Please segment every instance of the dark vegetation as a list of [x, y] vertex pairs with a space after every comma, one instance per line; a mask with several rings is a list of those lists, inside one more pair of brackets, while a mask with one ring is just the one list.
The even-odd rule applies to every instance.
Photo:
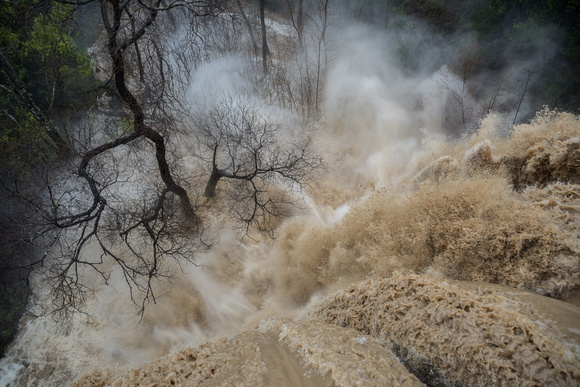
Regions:
[[[456, 56], [449, 60], [447, 76], [462, 79], [461, 91], [447, 83], [451, 96], [445, 121], [450, 134], [459, 134], [491, 110], [515, 111], [514, 123], [528, 119], [541, 105], [577, 112], [580, 107], [580, 5], [577, 1], [545, 0], [406, 1], [305, 1], [301, 0], [199, 1], [44, 0], [0, 2], [0, 321], [0, 355], [11, 340], [30, 294], [30, 270], [41, 266], [52, 289], [56, 310], [66, 315], [70, 310], [81, 309], [87, 290], [78, 278], [84, 267], [98, 272], [106, 284], [112, 274], [102, 265], [104, 258], [121, 268], [132, 297], [142, 308], [154, 301], [153, 282], [171, 275], [163, 270], [166, 257], [190, 260], [193, 252], [206, 246], [198, 214], [209, 199], [217, 201], [219, 188], [230, 197], [230, 207], [246, 227], [271, 232], [271, 219], [283, 214], [289, 196], [274, 194], [272, 187], [284, 180], [287, 187], [305, 184], [311, 171], [321, 167], [308, 135], [296, 139], [291, 147], [282, 147], [277, 123], [246, 106], [242, 112], [226, 106], [195, 118], [201, 130], [195, 138], [205, 151], [199, 158], [207, 160], [205, 199], [199, 201], [171, 142], [181, 130], [178, 86], [188, 62], [192, 69], [209, 57], [207, 50], [216, 47], [231, 51], [243, 49], [235, 36], [249, 32], [252, 44], [244, 49], [260, 58], [260, 70], [249, 75], [270, 100], [301, 115], [306, 123], [318, 118], [326, 64], [326, 28], [329, 7], [336, 7], [356, 21], [372, 23], [381, 28], [414, 29], [425, 22], [434, 40], [456, 42]], [[286, 18], [296, 31], [299, 81], [294, 84], [285, 77], [284, 69], [272, 65], [264, 16], [268, 12]], [[191, 43], [181, 54], [181, 62], [171, 68], [163, 35], [176, 31], [176, 20], [190, 25]], [[123, 191], [126, 176], [132, 169], [143, 169], [152, 177], [138, 199]], [[304, 25], [316, 14], [322, 15], [317, 38], [318, 58], [306, 58]], [[422, 42], [401, 43], [400, 60], [411, 74], [420, 68]], [[135, 153], [152, 158], [154, 167], [148, 169], [129, 162]], [[95, 47], [105, 66], [91, 64], [89, 53]], [[477, 96], [483, 103], [469, 106], [464, 93]], [[89, 260], [81, 253], [94, 245], [99, 253]], [[105, 124], [90, 124], [99, 113], [110, 118]], [[234, 36], [212, 33], [230, 28], [239, 28]], [[470, 30], [473, 39], [466, 41], [458, 37]], [[509, 71], [513, 63], [523, 64], [516, 73]], [[533, 108], [520, 112], [523, 99]], [[271, 85], [283, 90], [273, 96]], [[212, 32], [199, 42], [195, 38]], [[261, 21], [248, 17], [261, 14]]]
[[[401, 13], [429, 23], [433, 33], [446, 40], [457, 40], [458, 33], [469, 32], [474, 36], [473, 42], [460, 42], [457, 52], [457, 56], [459, 60], [474, 43], [476, 61], [473, 73], [481, 81], [484, 74], [507, 75], [503, 71], [516, 64], [523, 64], [515, 84], [522, 92], [529, 76], [533, 79], [525, 97], [530, 99], [536, 108], [527, 113], [526, 120], [545, 104], [550, 107], [577, 113], [580, 108], [580, 37], [580, 5], [577, 1], [555, 0], [522, 0], [518, 1], [496, 0], [450, 1], [437, 0], [419, 1], [402, 0], [390, 2], [389, 8], [385, 11], [386, 19], [397, 19]], [[502, 79], [507, 84], [509, 79]]]
[[86, 53], [79, 49], [74, 40], [78, 36], [74, 23], [66, 6], [56, 3], [0, 2], [0, 129], [0, 250], [0, 355], [16, 333], [17, 324], [29, 297], [29, 277], [31, 266], [41, 252], [35, 246], [33, 242], [36, 229], [28, 223], [33, 211], [26, 203], [19, 200], [13, 194], [22, 182], [33, 181], [39, 177], [39, 171], [48, 166], [57, 167], [68, 155], [67, 134], [68, 124], [79, 110], [87, 109], [95, 102], [97, 83], [93, 76]]

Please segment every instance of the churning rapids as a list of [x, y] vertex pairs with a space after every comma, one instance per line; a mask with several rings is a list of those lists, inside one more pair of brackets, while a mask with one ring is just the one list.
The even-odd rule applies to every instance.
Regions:
[[[338, 54], [334, 70], [329, 71], [326, 105], [328, 119], [318, 145], [329, 167], [306, 192], [309, 210], [280, 222], [275, 242], [240, 241], [234, 234], [222, 233], [220, 243], [196, 261], [201, 267], [186, 266], [172, 284], [159, 285], [163, 297], [147, 310], [141, 324], [125, 296], [121, 278], [111, 278], [111, 286], [94, 285], [94, 296], [87, 304], [87, 315], [78, 315], [66, 324], [55, 323], [50, 317], [24, 318], [18, 337], [0, 364], [0, 385], [20, 386], [239, 385], [251, 386], [452, 385], [580, 385], [580, 298], [578, 294], [580, 266], [580, 117], [544, 110], [530, 123], [516, 126], [506, 135], [506, 120], [500, 115], [488, 115], [473, 134], [451, 142], [427, 129], [427, 111], [407, 111], [390, 91], [410, 85], [381, 78], [387, 73], [363, 66], [353, 70], [340, 58], [359, 55], [354, 44]], [[410, 117], [424, 114], [422, 123]]]
[[[508, 139], [493, 135], [497, 117], [489, 117], [474, 137], [457, 144], [434, 143], [397, 185], [374, 185], [350, 196], [329, 177], [310, 200], [318, 204], [310, 215], [294, 218], [280, 225], [280, 236], [274, 245], [223, 243], [208, 255], [206, 270], [192, 268], [169, 290], [164, 302], [149, 309], [144, 322], [139, 326], [111, 288], [99, 289], [88, 319], [79, 317], [67, 328], [39, 318], [28, 321], [3, 364], [4, 379], [9, 371], [19, 375], [18, 385], [60, 385], [74, 381], [77, 386], [128, 385], [250, 385], [254, 386], [337, 385], [516, 385], [577, 385], [580, 381], [580, 311], [577, 294], [578, 263], [580, 120], [573, 115], [544, 112], [532, 124], [517, 126]], [[348, 195], [350, 206], [333, 211], [333, 199]], [[564, 184], [555, 182], [564, 175], [576, 183]], [[525, 184], [521, 191], [514, 191], [514, 184]], [[569, 303], [552, 298], [569, 297]]]

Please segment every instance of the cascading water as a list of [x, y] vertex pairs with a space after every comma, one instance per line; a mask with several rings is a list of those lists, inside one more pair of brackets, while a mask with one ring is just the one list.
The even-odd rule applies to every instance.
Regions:
[[[447, 141], [440, 127], [443, 103], [435, 98], [439, 87], [435, 73], [412, 79], [384, 51], [393, 41], [360, 25], [342, 33], [326, 81], [325, 132], [315, 140], [327, 163], [327, 170], [302, 193], [308, 208], [276, 225], [277, 239], [260, 241], [227, 231], [234, 224], [216, 205], [208, 215], [217, 244], [194, 262], [175, 268], [173, 282], [159, 285], [159, 302], [148, 307], [141, 322], [127, 296], [121, 273], [114, 271], [108, 287], [95, 283], [84, 314], [60, 324], [49, 316], [25, 317], [15, 342], [0, 363], [0, 385], [112, 385], [156, 383], [226, 385], [338, 385], [503, 384], [545, 383], [580, 384], [580, 307], [540, 296], [564, 297], [577, 293], [580, 270], [579, 236], [580, 180], [578, 173], [580, 119], [575, 115], [544, 111], [530, 124], [517, 126], [507, 135], [503, 116], [490, 114], [481, 123], [478, 131], [459, 140]], [[229, 55], [197, 70], [189, 90], [193, 97], [205, 92], [217, 72], [227, 73], [230, 81], [219, 83], [220, 88], [239, 88], [245, 80], [227, 70], [247, 63]], [[544, 305], [556, 305], [546, 317]]]

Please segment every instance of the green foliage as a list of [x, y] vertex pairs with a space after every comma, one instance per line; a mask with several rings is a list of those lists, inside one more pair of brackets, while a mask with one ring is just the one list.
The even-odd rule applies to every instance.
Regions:
[[[45, 160], [51, 155], [52, 151], [51, 141], [46, 132], [37, 122], [31, 114], [23, 109], [15, 109], [10, 116], [13, 125], [6, 125], [0, 132], [0, 146], [3, 150], [3, 154], [0, 158], [4, 168], [15, 174], [22, 176], [28, 175], [33, 167]], [[10, 113], [5, 112], [1, 117], [6, 115]]]
[[526, 54], [530, 54], [542, 47], [549, 47], [551, 40], [550, 35], [543, 29], [540, 21], [536, 18], [528, 18], [528, 19], [513, 22], [513, 28], [509, 34], [509, 38], [513, 46], [517, 48], [517, 51], [520, 56], [525, 56]]
[[31, 27], [27, 33], [27, 39], [22, 42], [21, 53], [25, 58], [23, 64], [28, 70], [29, 84], [41, 86], [37, 96], [46, 109], [59, 108], [81, 108], [89, 103], [86, 91], [95, 87], [96, 85], [87, 55], [79, 50], [74, 41], [75, 36], [71, 22], [71, 7], [55, 2], [47, 13], [38, 15], [33, 21]]
[[[542, 74], [542, 87], [556, 103], [556, 107], [574, 111], [580, 107], [580, 66], [580, 20], [579, 16], [580, 6], [580, 0], [521, 0], [516, 6], [518, 12], [513, 20], [513, 27], [510, 37], [515, 45], [522, 48], [523, 54], [533, 46], [540, 48], [545, 47], [554, 47], [558, 50], [553, 60], [553, 64], [549, 66], [546, 74]], [[552, 26], [554, 32], [548, 36], [547, 29], [541, 26]]]
[[119, 125], [120, 135], [125, 135], [133, 132], [134, 130], [134, 116], [129, 116], [131, 117], [123, 117], [120, 122]]
[[493, 5], [483, 4], [482, 6], [475, 8], [473, 12], [468, 19], [467, 28], [476, 32], [479, 37], [486, 37], [496, 32], [498, 28], [501, 24], [503, 11], [498, 11]]
[[455, 12], [448, 2], [444, 0], [426, 0], [422, 1], [404, 0], [398, 0], [392, 3], [393, 11], [402, 15], [414, 16], [425, 20], [429, 20], [430, 24], [439, 32], [448, 33], [453, 32], [457, 25], [457, 16]]
[[22, 3], [18, 3], [0, 2], [0, 44], [5, 52], [12, 52], [18, 48], [21, 37], [20, 31], [24, 28], [25, 20], [22, 19], [24, 12]]
[[[55, 121], [67, 118], [76, 111], [85, 109], [96, 101], [96, 93], [92, 92], [98, 84], [91, 70], [88, 56], [78, 48], [75, 42], [76, 35], [73, 20], [73, 7], [55, 2], [41, 3], [34, 5], [24, 2], [0, 2], [0, 49], [33, 101], [49, 120]], [[30, 111], [30, 106], [23, 102], [16, 92], [16, 88], [8, 74], [0, 69], [0, 145], [3, 151], [0, 160], [4, 169], [8, 169], [19, 174], [26, 174], [36, 165], [50, 155], [52, 147], [51, 141], [45, 130], [35, 119]]]

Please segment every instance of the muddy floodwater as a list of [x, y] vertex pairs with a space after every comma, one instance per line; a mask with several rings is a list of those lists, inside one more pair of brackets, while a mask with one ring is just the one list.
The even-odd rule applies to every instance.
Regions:
[[412, 386], [425, 384], [432, 385], [573, 385], [579, 383], [578, 350], [580, 307], [554, 303], [555, 308], [545, 310], [551, 301], [541, 296], [524, 297], [523, 293], [507, 288], [498, 289], [475, 283], [452, 284], [423, 276], [394, 274], [390, 279], [372, 280], [357, 283], [329, 297], [306, 318], [297, 320], [280, 316], [268, 318], [230, 340], [223, 339], [158, 360], [136, 369], [120, 371], [96, 371], [80, 380], [76, 385], [148, 385], [158, 383], [169, 385], [253, 385], [260, 386], [395, 385]]
[[[124, 294], [122, 278], [111, 277], [112, 286], [94, 285], [94, 297], [87, 301], [87, 314], [62, 323], [43, 315], [23, 320], [20, 333], [2, 361], [2, 384], [13, 386], [77, 385], [82, 386], [185, 385], [236, 386], [388, 386], [392, 385], [475, 386], [580, 385], [580, 241], [580, 122], [578, 116], [545, 110], [530, 124], [517, 126], [506, 136], [500, 116], [488, 116], [476, 133], [455, 142], [433, 137], [416, 150], [403, 169], [390, 170], [391, 165], [363, 151], [368, 144], [342, 142], [343, 153], [321, 147], [334, 167], [304, 192], [310, 208], [278, 222], [275, 240], [239, 239], [234, 234], [222, 233], [220, 243], [199, 258], [197, 267], [183, 266], [170, 284], [160, 285], [163, 298], [147, 309], [141, 323]], [[337, 129], [336, 142], [345, 136]]]

